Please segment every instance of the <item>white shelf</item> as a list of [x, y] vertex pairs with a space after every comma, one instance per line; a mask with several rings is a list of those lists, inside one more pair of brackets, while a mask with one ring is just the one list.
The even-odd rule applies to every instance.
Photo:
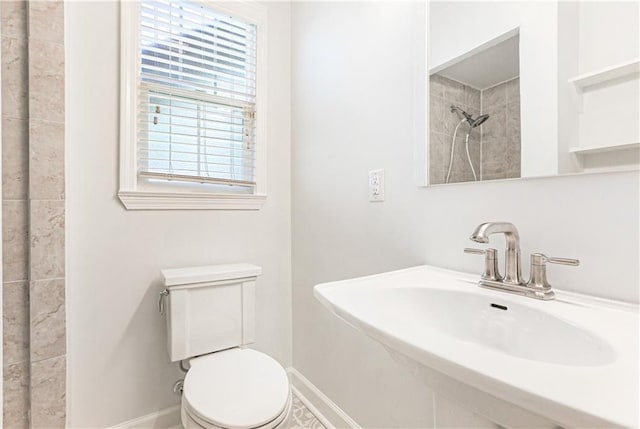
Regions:
[[609, 152], [622, 150], [629, 149], [640, 148], [640, 143], [626, 143], [628, 144], [608, 145], [587, 147], [581, 148], [583, 147], [572, 148], [568, 152], [582, 155], [586, 155], [596, 153]]
[[640, 73], [640, 58], [636, 58], [636, 59], [625, 62], [596, 71], [580, 75], [570, 79], [569, 82], [575, 85], [576, 89], [582, 90], [587, 87], [633, 74]]

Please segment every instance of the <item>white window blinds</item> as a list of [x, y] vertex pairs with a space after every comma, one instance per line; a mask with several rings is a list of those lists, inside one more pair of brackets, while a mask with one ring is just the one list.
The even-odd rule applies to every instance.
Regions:
[[256, 26], [196, 4], [183, 1], [145, 0], [140, 3], [139, 32], [140, 48], [138, 110], [138, 174], [142, 178], [224, 184], [255, 187], [255, 143], [257, 36]]

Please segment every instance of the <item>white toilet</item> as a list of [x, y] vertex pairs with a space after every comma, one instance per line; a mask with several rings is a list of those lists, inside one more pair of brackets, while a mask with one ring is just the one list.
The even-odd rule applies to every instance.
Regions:
[[290, 386], [286, 372], [280, 364], [268, 355], [243, 347], [254, 342], [255, 314], [255, 278], [261, 274], [261, 268], [250, 264], [234, 264], [161, 270], [166, 288], [161, 297], [161, 304], [166, 306], [169, 354], [172, 362], [187, 360], [189, 369], [184, 380], [181, 413], [182, 424], [185, 428], [238, 429], [286, 429], [289, 425], [292, 401]]

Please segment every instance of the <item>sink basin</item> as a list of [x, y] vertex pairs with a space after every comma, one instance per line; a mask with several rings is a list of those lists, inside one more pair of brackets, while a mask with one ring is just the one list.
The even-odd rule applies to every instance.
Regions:
[[446, 270], [429, 266], [420, 266], [408, 269], [317, 285], [314, 289], [315, 297], [335, 315], [382, 344], [411, 370], [418, 368], [433, 370], [568, 427], [638, 427], [638, 378], [639, 319], [637, 305], [622, 303], [556, 290], [556, 300], [542, 301], [476, 286], [479, 275]]
[[610, 345], [586, 330], [543, 311], [517, 303], [507, 303], [502, 300], [473, 293], [420, 287], [393, 287], [374, 291], [368, 296], [362, 298], [374, 301], [380, 306], [381, 316], [397, 318], [400, 323], [416, 323], [423, 336], [438, 334], [445, 334], [460, 341], [469, 342], [520, 358], [559, 364], [581, 366], [593, 366], [607, 364], [614, 360], [615, 354]]

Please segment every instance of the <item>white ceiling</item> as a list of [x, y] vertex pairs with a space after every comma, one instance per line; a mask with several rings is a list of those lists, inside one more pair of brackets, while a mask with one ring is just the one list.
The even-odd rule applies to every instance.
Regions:
[[519, 76], [519, 35], [516, 35], [457, 62], [437, 72], [438, 74], [473, 87], [480, 90], [491, 87], [497, 84]]

